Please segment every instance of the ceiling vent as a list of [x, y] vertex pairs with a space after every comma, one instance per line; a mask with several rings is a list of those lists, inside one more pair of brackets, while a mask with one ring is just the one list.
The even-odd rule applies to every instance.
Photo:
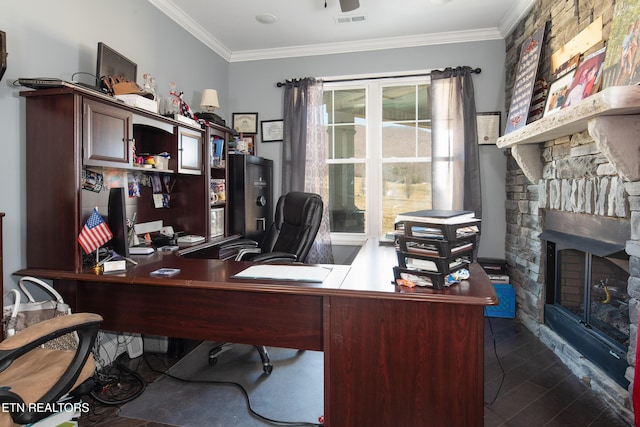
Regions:
[[367, 20], [367, 19], [366, 15], [353, 15], [349, 16], [336, 16], [334, 19], [336, 23], [341, 24], [356, 22], [363, 22]]

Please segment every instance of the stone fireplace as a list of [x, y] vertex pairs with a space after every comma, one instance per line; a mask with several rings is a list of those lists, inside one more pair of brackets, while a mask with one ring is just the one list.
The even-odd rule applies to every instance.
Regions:
[[506, 254], [510, 276], [516, 290], [517, 316], [530, 329], [570, 367], [576, 376], [585, 382], [631, 424], [633, 419], [630, 394], [634, 377], [640, 291], [640, 86], [608, 88], [576, 105], [532, 123], [499, 139], [498, 147], [509, 149], [507, 179], [507, 231]]
[[629, 236], [630, 226], [627, 220], [549, 210], [544, 213], [545, 222], [544, 230], [540, 236], [546, 244], [544, 287], [545, 296], [544, 323], [613, 380], [623, 387], [628, 387], [629, 381], [625, 376], [628, 365], [627, 356], [630, 341], [629, 296], [627, 289], [629, 274], [629, 257], [624, 248]]

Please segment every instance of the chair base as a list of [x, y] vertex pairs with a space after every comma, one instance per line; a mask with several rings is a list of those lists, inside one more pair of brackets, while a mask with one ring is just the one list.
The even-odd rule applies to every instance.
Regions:
[[[229, 350], [233, 344], [231, 343], [221, 343], [209, 351], [209, 363], [214, 367], [217, 363], [218, 357], [223, 353]], [[270, 357], [267, 348], [264, 346], [256, 346], [255, 347], [259, 354], [261, 358], [263, 366], [263, 372], [267, 374], [271, 373], [273, 369], [273, 366], [270, 361]]]

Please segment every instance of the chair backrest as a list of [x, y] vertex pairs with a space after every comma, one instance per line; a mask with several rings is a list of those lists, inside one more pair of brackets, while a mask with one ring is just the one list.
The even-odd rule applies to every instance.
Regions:
[[279, 198], [276, 206], [274, 222], [265, 236], [261, 245], [262, 253], [275, 252], [286, 252], [296, 254], [298, 262], [304, 262], [317, 234], [321, 221], [323, 209], [323, 202], [320, 196], [314, 193], [298, 192], [289, 192]]

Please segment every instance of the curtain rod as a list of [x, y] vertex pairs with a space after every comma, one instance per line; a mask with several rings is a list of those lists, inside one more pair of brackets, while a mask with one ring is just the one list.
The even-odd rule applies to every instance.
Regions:
[[[322, 80], [326, 83], [343, 82], [369, 80], [387, 79], [394, 78], [411, 77], [415, 77], [430, 76], [432, 73], [424, 73], [420, 74], [395, 75], [389, 76], [367, 77], [358, 78], [342, 79], [332, 79]], [[474, 68], [476, 69], [471, 69], [471, 73], [480, 74], [482, 70], [479, 68]], [[276, 85], [278, 87], [282, 87], [286, 85], [286, 81], [284, 82], [277, 82]], [[292, 81], [295, 85], [299, 79], [292, 79]]]

